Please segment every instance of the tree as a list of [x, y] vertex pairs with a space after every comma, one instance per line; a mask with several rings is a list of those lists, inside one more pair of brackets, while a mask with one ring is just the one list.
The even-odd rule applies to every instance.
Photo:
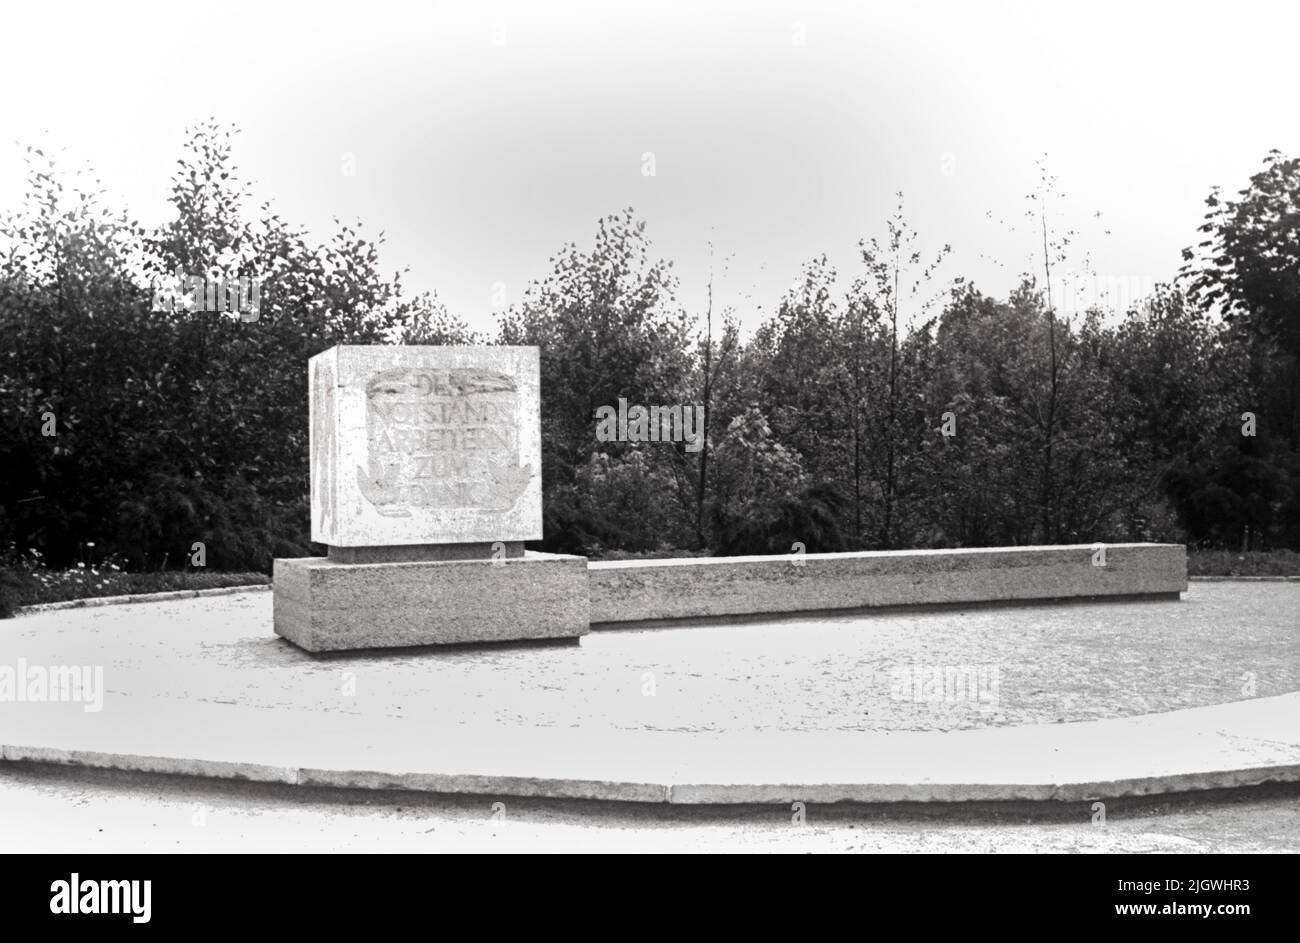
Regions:
[[753, 341], [750, 367], [756, 371], [757, 406], [769, 420], [774, 440], [799, 455], [810, 478], [837, 486], [848, 465], [849, 413], [839, 346], [837, 312], [833, 297], [836, 275], [825, 255], [806, 263], [800, 279], [785, 293], [774, 315], [763, 324]]
[[[705, 510], [708, 491], [708, 462], [710, 451], [709, 433], [713, 410], [714, 394], [719, 376], [729, 364], [729, 356], [739, 347], [739, 327], [729, 309], [725, 312], [720, 351], [715, 359], [713, 342], [714, 274], [711, 264], [708, 282], [704, 332], [697, 353], [701, 360], [700, 379], [703, 438], [699, 453], [695, 497], [695, 526], [696, 550], [707, 546], [705, 527]], [[713, 247], [711, 241], [709, 245], [711, 260]]]
[[[10, 341], [0, 354], [0, 545], [38, 549], [56, 567], [80, 558], [83, 543], [143, 568], [184, 561], [196, 540], [205, 543], [207, 564], [216, 568], [269, 570], [273, 557], [309, 553], [307, 411], [303, 380], [306, 358], [337, 343], [382, 343], [408, 318], [398, 279], [378, 272], [378, 243], [343, 225], [323, 244], [286, 225], [267, 207], [253, 217], [233, 160], [232, 131], [210, 121], [192, 130], [172, 183], [173, 218], [153, 232], [106, 208], [98, 192], [34, 153], [27, 202], [0, 222], [0, 334]], [[264, 281], [257, 312], [213, 308], [162, 305], [164, 284], [179, 275], [205, 280], [244, 276]], [[54, 417], [57, 435], [41, 435], [43, 415]]]
[[426, 292], [414, 299], [402, 322], [395, 327], [394, 338], [396, 343], [404, 345], [482, 345], [489, 342], [469, 328], [465, 321], [450, 313], [434, 294]]
[[[689, 325], [675, 298], [676, 284], [668, 261], [653, 259], [644, 225], [631, 209], [599, 220], [594, 247], [583, 252], [574, 244], [567, 245], [551, 260], [552, 270], [542, 281], [530, 284], [520, 305], [504, 316], [499, 334], [501, 343], [539, 345], [541, 362], [543, 463], [547, 548], [568, 540], [564, 531], [590, 529], [594, 522], [574, 518], [583, 505], [563, 497], [596, 452], [595, 421], [597, 407], [616, 407], [620, 396], [639, 406], [681, 404], [686, 395], [689, 367]], [[690, 489], [680, 489], [670, 498], [681, 507], [680, 526], [688, 527], [693, 510]], [[653, 451], [654, 461], [673, 461], [684, 474], [684, 459], [663, 455], [664, 450], [681, 451], [685, 444], [677, 443]], [[600, 449], [618, 456], [625, 447], [601, 442]]]
[[838, 522], [844, 507], [836, 489], [807, 480], [799, 454], [775, 441], [769, 425], [760, 410], [752, 408], [733, 419], [717, 451], [716, 487], [713, 513], [718, 552], [725, 555], [790, 553], [802, 548], [805, 552], [828, 552], [844, 549]]
[[895, 212], [887, 221], [887, 239], [883, 243], [874, 237], [860, 242], [860, 256], [867, 272], [854, 283], [849, 301], [850, 309], [858, 312], [855, 325], [872, 323], [871, 316], [878, 315], [888, 320], [888, 358], [884, 374], [884, 410], [874, 436], [877, 452], [882, 453], [880, 473], [883, 487], [883, 510], [878, 539], [879, 546], [887, 550], [895, 545], [895, 521], [899, 488], [900, 435], [899, 422], [901, 405], [899, 324], [908, 325], [907, 318], [926, 312], [935, 300], [927, 291], [937, 269], [951, 249], [945, 244], [932, 261], [925, 264], [919, 251], [913, 248], [918, 235], [907, 222], [903, 212], [903, 195], [900, 191]]
[[1284, 428], [1292, 451], [1300, 447], [1300, 158], [1285, 158], [1275, 149], [1265, 158], [1263, 170], [1251, 177], [1248, 187], [1238, 192], [1238, 199], [1224, 199], [1216, 186], [1206, 200], [1208, 211], [1199, 231], [1207, 236], [1202, 242], [1183, 251], [1183, 272], [1192, 295], [1203, 303], [1220, 309], [1226, 321], [1241, 321], [1254, 333], [1275, 343], [1284, 360], [1277, 368], [1287, 395], [1279, 425]]

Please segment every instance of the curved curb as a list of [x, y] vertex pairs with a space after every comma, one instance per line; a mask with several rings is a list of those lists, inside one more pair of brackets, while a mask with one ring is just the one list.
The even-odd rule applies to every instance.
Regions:
[[432, 729], [397, 718], [271, 710], [210, 701], [187, 703], [146, 701], [91, 715], [30, 705], [16, 717], [25, 743], [0, 747], [4, 760], [319, 787], [667, 804], [864, 803], [949, 803], [1007, 801], [1075, 802], [1300, 782], [1300, 693], [1167, 713], [1101, 721], [939, 732], [826, 732], [744, 731], [723, 734], [644, 730], [455, 726]]
[[126, 604], [167, 601], [208, 596], [228, 595], [243, 592], [271, 591], [272, 587], [270, 583], [191, 590], [163, 591], [162, 592], [98, 597], [87, 597], [32, 605], [16, 608], [15, 616], [31, 615], [45, 612]]
[[1009, 783], [968, 784], [956, 783], [656, 783], [444, 773], [401, 773], [277, 767], [260, 764], [54, 750], [38, 747], [4, 747], [4, 761], [222, 780], [336, 789], [520, 798], [684, 805], [787, 805], [798, 801], [816, 804], [854, 803], [859, 804], [1031, 802], [1058, 803], [1085, 802], [1241, 788], [1300, 781], [1300, 763], [1092, 782], [1027, 784]]

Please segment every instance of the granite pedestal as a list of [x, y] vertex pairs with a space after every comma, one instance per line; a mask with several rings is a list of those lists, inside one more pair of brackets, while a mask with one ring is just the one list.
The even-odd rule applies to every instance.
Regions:
[[274, 624], [276, 633], [311, 652], [440, 644], [577, 637], [588, 633], [590, 618], [586, 564], [584, 557], [528, 552], [522, 557], [493, 560], [448, 560], [347, 564], [324, 558], [279, 559], [274, 562]]

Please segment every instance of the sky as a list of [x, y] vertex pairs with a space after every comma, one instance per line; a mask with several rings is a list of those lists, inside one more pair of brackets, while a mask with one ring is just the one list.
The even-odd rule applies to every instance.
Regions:
[[734, 306], [747, 327], [771, 312], [809, 259], [826, 253], [845, 285], [859, 272], [858, 241], [882, 235], [899, 190], [925, 254], [952, 245], [939, 282], [961, 275], [988, 293], [1005, 296], [1041, 249], [1041, 235], [1024, 217], [1043, 160], [1058, 184], [1048, 215], [1053, 232], [1075, 231], [1068, 264], [1082, 299], [1099, 290], [1121, 298], [1176, 274], [1182, 249], [1195, 242], [1209, 188], [1241, 189], [1271, 148], [1300, 154], [1294, 61], [1300, 5], [1289, 3], [834, 3], [568, 2], [418, 3], [36, 3], [4, 9], [5, 52], [0, 64], [0, 210], [15, 208], [23, 193], [23, 150], [28, 144], [60, 152], [68, 165], [92, 167], [113, 202], [147, 225], [166, 219], [168, 185], [188, 127], [208, 116], [238, 126], [236, 161], [258, 200], [271, 200], [281, 217], [327, 239], [337, 218], [387, 236], [380, 261], [480, 330], [547, 270], [550, 257], [566, 242], [590, 247], [599, 217], [633, 206], [660, 256], [673, 260], [684, 305], [701, 312], [711, 270], [719, 307]]

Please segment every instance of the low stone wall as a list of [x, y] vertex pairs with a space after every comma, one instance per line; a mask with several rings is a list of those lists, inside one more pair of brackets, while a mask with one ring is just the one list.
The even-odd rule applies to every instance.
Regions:
[[592, 562], [588, 564], [592, 624], [895, 606], [1126, 596], [1176, 596], [1188, 589], [1186, 547], [1175, 544], [1111, 544], [1091, 545], [872, 552]]

